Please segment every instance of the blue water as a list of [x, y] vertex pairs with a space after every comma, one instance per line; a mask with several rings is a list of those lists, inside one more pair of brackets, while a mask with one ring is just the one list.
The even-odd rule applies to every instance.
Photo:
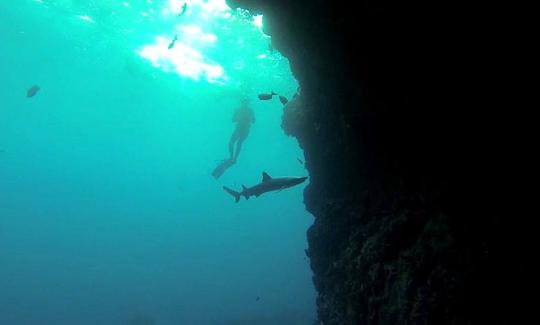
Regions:
[[[306, 231], [313, 220], [303, 206], [303, 189], [309, 183], [236, 203], [221, 187], [225, 185], [237, 189], [260, 182], [262, 170], [273, 176], [306, 176], [302, 153], [295, 139], [285, 136], [280, 127], [283, 106], [277, 100], [259, 101], [256, 94], [273, 90], [290, 98], [298, 86], [290, 71], [288, 60], [269, 48], [270, 38], [264, 34], [255, 17], [225, 7], [223, 1], [190, 0], [187, 12], [178, 17], [179, 1], [132, 1], [23, 0], [0, 2], [0, 325], [67, 324], [311, 324], [315, 313], [315, 297], [308, 260], [305, 256]], [[227, 142], [234, 128], [231, 117], [243, 97], [247, 97], [257, 119], [235, 165], [216, 181], [210, 174], [216, 163], [228, 156]], [[35, 83], [41, 90], [29, 99], [25, 93]], [[179, 38], [172, 49], [166, 49], [175, 35]]]

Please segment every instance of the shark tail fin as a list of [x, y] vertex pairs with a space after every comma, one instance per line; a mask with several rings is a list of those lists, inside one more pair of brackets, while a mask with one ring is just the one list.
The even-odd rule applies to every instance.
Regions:
[[235, 198], [235, 202], [237, 203], [239, 202], [241, 193], [233, 190], [225, 186], [223, 186], [223, 188], [224, 190]]

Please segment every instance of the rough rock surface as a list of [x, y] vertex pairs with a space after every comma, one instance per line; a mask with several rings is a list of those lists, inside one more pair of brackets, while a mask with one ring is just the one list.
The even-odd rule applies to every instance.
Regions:
[[314, 0], [228, 0], [229, 4], [264, 14], [265, 32], [272, 36], [273, 46], [290, 60], [293, 72], [301, 86], [301, 93], [285, 107], [282, 127], [287, 134], [297, 138], [305, 154], [310, 183], [304, 194], [306, 207], [316, 219], [308, 232], [309, 250], [314, 283], [318, 292], [317, 304], [319, 324], [514, 324], [520, 316], [520, 291], [524, 287], [522, 256], [518, 253], [521, 243], [514, 237], [516, 225], [491, 213], [489, 208], [469, 209], [469, 202], [480, 201], [469, 194], [483, 191], [475, 151], [487, 147], [474, 134], [479, 110], [467, 95], [474, 91], [475, 71], [475, 30], [462, 31], [459, 27], [468, 26], [465, 7], [447, 3], [432, 4], [415, 1], [360, 0], [354, 3]]

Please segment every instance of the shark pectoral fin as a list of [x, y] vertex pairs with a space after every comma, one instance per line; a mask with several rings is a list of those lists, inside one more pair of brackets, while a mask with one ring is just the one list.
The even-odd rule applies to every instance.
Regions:
[[289, 187], [284, 186], [282, 187], [280, 187], [276, 192], [278, 193], [287, 188]]
[[265, 172], [262, 172], [262, 180], [263, 182], [271, 180], [273, 178], [270, 175]]

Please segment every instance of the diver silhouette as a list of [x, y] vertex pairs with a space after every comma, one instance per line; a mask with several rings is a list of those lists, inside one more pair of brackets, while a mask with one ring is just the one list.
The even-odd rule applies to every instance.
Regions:
[[233, 123], [237, 123], [228, 143], [229, 155], [229, 159], [222, 160], [211, 174], [216, 178], [219, 178], [224, 172], [236, 162], [240, 153], [243, 143], [249, 134], [252, 123], [255, 123], [255, 116], [248, 104], [248, 100], [244, 98], [239, 106], [235, 111], [232, 120]]
[[[252, 110], [248, 105], [247, 99], [244, 99], [241, 104], [241, 105], [235, 112], [232, 120], [236, 125], [235, 129], [229, 140], [229, 147], [230, 159], [235, 163], [242, 148], [242, 144], [245, 140], [249, 134], [251, 124], [255, 122], [255, 118], [254, 114]], [[236, 142], [236, 150], [234, 150], [234, 145]]]

